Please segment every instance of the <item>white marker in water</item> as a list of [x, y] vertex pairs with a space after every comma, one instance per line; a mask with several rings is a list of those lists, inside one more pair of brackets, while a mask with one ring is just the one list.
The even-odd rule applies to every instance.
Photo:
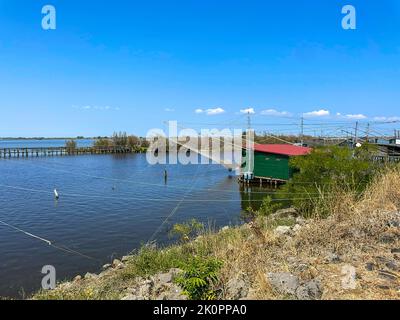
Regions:
[[54, 189], [54, 194], [56, 199], [59, 199], [59, 195], [56, 189]]

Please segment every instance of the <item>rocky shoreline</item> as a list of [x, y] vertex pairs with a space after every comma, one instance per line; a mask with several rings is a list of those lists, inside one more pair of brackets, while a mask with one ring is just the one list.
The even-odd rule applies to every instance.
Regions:
[[[379, 213], [379, 217], [371, 216], [370, 225], [347, 225], [343, 238], [348, 237], [349, 241], [348, 245], [359, 245], [353, 241], [365, 241], [363, 246], [349, 254], [346, 248], [335, 250], [335, 243], [318, 247], [319, 253], [311, 256], [296, 254], [295, 250], [301, 250], [300, 245], [306, 245], [304, 241], [319, 225], [322, 229], [331, 224], [331, 230], [340, 224], [331, 217], [321, 220], [306, 220], [299, 216], [295, 209], [284, 209], [258, 222], [252, 222], [236, 228], [224, 227], [216, 235], [202, 235], [192, 241], [189, 245], [194, 246], [210, 237], [220, 237], [245, 235], [245, 240], [250, 242], [252, 250], [282, 250], [274, 253], [276, 261], [268, 261], [269, 265], [264, 268], [260, 262], [262, 273], [256, 275], [243, 272], [235, 272], [227, 271], [218, 288], [221, 299], [260, 299], [260, 290], [268, 290], [270, 298], [309, 300], [336, 298], [368, 298], [374, 291], [377, 298], [387, 294], [388, 298], [400, 298], [400, 284], [399, 280], [400, 264], [400, 214], [396, 212]], [[171, 268], [148, 276], [130, 276], [128, 282], [118, 278], [118, 290], [114, 298], [124, 300], [184, 300], [188, 298], [173, 280], [183, 271], [177, 268]], [[94, 292], [119, 274], [123, 274], [135, 258], [135, 255], [123, 257], [103, 266], [103, 270], [98, 274], [88, 273], [82, 277], [78, 275], [70, 282], [60, 284], [54, 291], [62, 293], [71, 292], [80, 287], [88, 288], [87, 298], [91, 299], [90, 290]], [[366, 240], [368, 235], [368, 229], [373, 229], [378, 227], [385, 231], [375, 235], [375, 239]], [[223, 250], [234, 252], [237, 248], [233, 248], [228, 244]], [[286, 225], [279, 225], [283, 219]], [[73, 295], [66, 298], [78, 298]], [[40, 295], [33, 298], [44, 298]]]

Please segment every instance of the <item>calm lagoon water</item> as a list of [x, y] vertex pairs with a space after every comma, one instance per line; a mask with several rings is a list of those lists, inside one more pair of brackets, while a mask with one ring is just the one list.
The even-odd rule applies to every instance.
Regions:
[[[57, 281], [71, 278], [78, 274], [100, 271], [101, 266], [138, 248], [158, 231], [154, 238], [161, 245], [169, 242], [168, 232], [173, 224], [195, 218], [206, 223], [212, 222], [216, 227], [241, 223], [241, 211], [250, 205], [246, 200], [250, 194], [241, 192], [235, 176], [219, 165], [149, 165], [144, 154], [108, 155], [49, 157], [9, 159], [0, 159], [0, 296], [20, 297], [40, 288], [42, 276], [41, 270], [44, 265], [54, 265], [57, 272]], [[24, 231], [52, 242], [53, 247], [39, 239], [28, 235]], [[54, 187], [58, 190], [60, 197], [56, 202], [53, 195]], [[164, 180], [164, 169], [168, 170], [168, 180]], [[40, 146], [47, 146], [48, 141], [41, 141]], [[179, 209], [169, 217], [179, 203]]]

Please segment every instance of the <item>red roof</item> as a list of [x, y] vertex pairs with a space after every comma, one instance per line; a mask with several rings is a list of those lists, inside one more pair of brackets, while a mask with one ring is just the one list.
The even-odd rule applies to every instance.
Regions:
[[311, 152], [312, 148], [298, 146], [287, 144], [255, 144], [254, 146], [254, 150], [258, 152], [277, 154], [285, 155], [290, 156], [296, 156], [305, 155]]

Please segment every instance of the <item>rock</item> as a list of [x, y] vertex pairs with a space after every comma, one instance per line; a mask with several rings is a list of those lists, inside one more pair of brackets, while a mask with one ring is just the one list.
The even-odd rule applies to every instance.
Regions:
[[103, 270], [106, 270], [112, 267], [112, 265], [110, 264], [104, 264], [102, 267]]
[[338, 254], [334, 253], [329, 253], [325, 258], [325, 262], [330, 263], [339, 263], [341, 260]]
[[152, 288], [153, 286], [153, 281], [149, 280], [145, 280], [136, 290], [137, 295], [143, 297], [147, 299], [150, 297]]
[[273, 214], [270, 216], [275, 219], [288, 218], [295, 218], [299, 215], [296, 209], [291, 207], [291, 208], [282, 209], [278, 210]]
[[300, 263], [300, 264], [296, 266], [296, 272], [300, 272], [301, 273], [307, 271], [309, 269], [309, 265], [304, 263]]
[[393, 261], [390, 261], [385, 264], [387, 268], [393, 271], [398, 272], [400, 271], [400, 264], [398, 262], [391, 260]]
[[243, 279], [242, 277], [238, 277], [228, 281], [226, 289], [226, 295], [228, 299], [237, 300], [245, 297], [248, 295], [250, 286], [248, 282]]
[[307, 223], [307, 220], [302, 217], [297, 217], [296, 219], [296, 223], [302, 226], [303, 225]]
[[392, 243], [396, 241], [396, 237], [392, 234], [388, 233], [384, 233], [386, 234], [381, 235], [380, 240], [380, 242], [385, 243], [387, 244]]
[[157, 296], [161, 296], [164, 292], [168, 292], [171, 291], [171, 286], [173, 285], [173, 281], [176, 276], [180, 273], [182, 272], [182, 270], [175, 268], [171, 268], [168, 272], [164, 273], [159, 273], [152, 277], [152, 279], [154, 283], [153, 294]]
[[302, 300], [316, 300], [321, 299], [322, 295], [322, 288], [321, 284], [319, 280], [314, 279], [310, 281], [309, 281], [298, 287], [296, 291], [296, 295], [297, 299]]
[[221, 228], [222, 233], [223, 232], [229, 230], [230, 227], [228, 226], [223, 226], [225, 227]]
[[286, 259], [288, 263], [289, 263], [293, 264], [297, 262], [298, 260], [297, 258], [293, 256], [288, 256], [290, 257], [286, 257], [288, 258]]
[[158, 274], [154, 277], [154, 281], [157, 282], [164, 284], [162, 283], [168, 283], [172, 282], [172, 278], [173, 276], [172, 274], [168, 272], [169, 273], [162, 273]]
[[173, 282], [175, 276], [182, 272], [182, 270], [176, 268], [172, 268], [167, 272], [157, 274], [152, 277], [148, 279], [136, 278], [136, 286], [128, 289], [128, 294], [122, 299], [127, 300], [186, 300], [187, 298], [182, 292], [182, 290], [175, 284]]
[[81, 275], [77, 275], [73, 280], [73, 282], [78, 282], [82, 280], [82, 276]]
[[169, 287], [169, 290], [162, 293], [158, 295], [155, 299], [158, 300], [185, 300], [189, 299], [182, 293], [182, 289], [176, 285], [175, 284], [171, 284]]
[[376, 256], [375, 259], [379, 264], [384, 264], [388, 262], [390, 260], [387, 257], [383, 256]]
[[125, 263], [126, 262], [130, 260], [130, 256], [123, 256], [121, 259], [121, 261]]
[[367, 262], [365, 266], [366, 270], [371, 271], [375, 270], [375, 266], [376, 267], [374, 263], [370, 262]]
[[303, 227], [299, 224], [297, 224], [292, 227], [293, 232], [298, 233], [302, 228]]
[[400, 227], [400, 221], [398, 220], [392, 220], [388, 222], [388, 226], [394, 228], [396, 228]]
[[355, 289], [357, 284], [356, 281], [356, 270], [354, 266], [347, 264], [343, 266], [341, 271], [342, 275], [342, 280], [341, 285], [342, 283], [342, 288], [346, 290], [353, 290]]
[[118, 259], [114, 259], [112, 265], [112, 267], [116, 269], [120, 269], [124, 268], [124, 264], [119, 260]]
[[295, 295], [296, 291], [299, 286], [299, 278], [289, 273], [269, 273], [266, 275], [267, 279], [273, 288], [275, 290], [282, 294]]
[[89, 272], [85, 274], [84, 278], [87, 279], [94, 279], [98, 277], [96, 274], [90, 273]]
[[288, 235], [290, 233], [291, 229], [289, 226], [279, 226], [273, 231], [278, 235]]
[[383, 290], [388, 290], [391, 288], [389, 286], [383, 285], [378, 285], [377, 287]]
[[397, 275], [391, 272], [383, 270], [380, 270], [379, 273], [379, 277], [385, 280], [392, 281], [396, 281], [397, 279]]
[[114, 259], [112, 263], [112, 265], [114, 268], [121, 263], [121, 261], [117, 259]]

